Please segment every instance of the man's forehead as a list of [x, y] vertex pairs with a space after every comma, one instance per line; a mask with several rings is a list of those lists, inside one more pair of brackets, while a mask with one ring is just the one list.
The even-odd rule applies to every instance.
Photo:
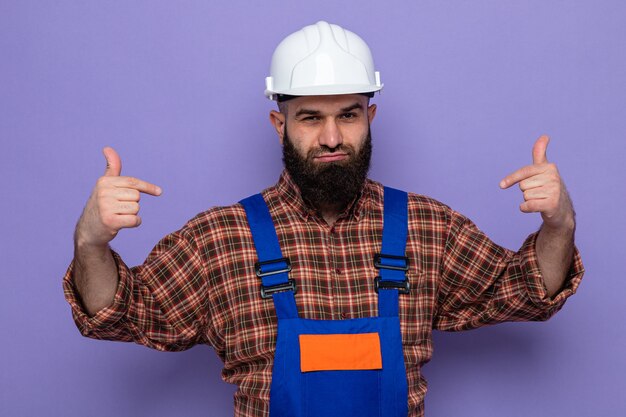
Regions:
[[364, 110], [367, 106], [368, 100], [366, 96], [359, 94], [352, 94], [348, 95], [337, 95], [315, 96], [300, 96], [286, 102], [289, 107], [289, 112], [296, 112], [302, 109], [321, 111], [340, 111], [343, 109], [354, 107], [355, 104], [359, 104]]

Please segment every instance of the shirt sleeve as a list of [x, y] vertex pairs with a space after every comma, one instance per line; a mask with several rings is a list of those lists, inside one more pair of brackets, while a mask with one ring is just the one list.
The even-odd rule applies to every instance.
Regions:
[[209, 321], [206, 291], [206, 275], [204, 265], [191, 233], [182, 229], [163, 238], [150, 253], [144, 264], [133, 268], [127, 267], [118, 254], [112, 251], [117, 267], [119, 281], [113, 303], [90, 318], [83, 307], [73, 280], [74, 261], [71, 263], [63, 279], [64, 294], [71, 307], [74, 320], [79, 330], [84, 336], [97, 339], [121, 341], [132, 341], [161, 351], [181, 351], [200, 343], [207, 343], [206, 335]]
[[561, 309], [568, 297], [576, 292], [584, 271], [579, 250], [575, 248], [574, 257], [562, 289], [553, 298], [548, 295], [539, 267], [535, 245], [538, 232], [531, 234], [525, 241], [519, 251], [515, 252], [496, 245], [466, 217], [452, 211], [450, 228], [445, 249], [437, 300], [438, 306], [433, 328], [449, 331], [465, 330], [506, 321], [542, 321], [548, 319]]

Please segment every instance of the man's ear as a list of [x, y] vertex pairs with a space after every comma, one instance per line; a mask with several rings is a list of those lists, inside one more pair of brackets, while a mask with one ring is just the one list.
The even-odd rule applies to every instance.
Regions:
[[271, 110], [269, 116], [270, 122], [274, 127], [278, 135], [281, 146], [283, 143], [285, 124], [285, 114], [282, 113], [275, 110]]
[[370, 124], [373, 120], [376, 114], [377, 108], [376, 104], [372, 104], [368, 106], [367, 110], [368, 116], [368, 120]]

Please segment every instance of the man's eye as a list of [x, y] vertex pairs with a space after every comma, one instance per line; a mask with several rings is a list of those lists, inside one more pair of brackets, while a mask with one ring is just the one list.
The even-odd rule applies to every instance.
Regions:
[[319, 117], [317, 116], [309, 116], [302, 119], [305, 121], [315, 121], [319, 120]]
[[356, 117], [356, 114], [352, 113], [345, 113], [344, 115], [343, 113], [341, 117], [344, 119], [352, 119]]

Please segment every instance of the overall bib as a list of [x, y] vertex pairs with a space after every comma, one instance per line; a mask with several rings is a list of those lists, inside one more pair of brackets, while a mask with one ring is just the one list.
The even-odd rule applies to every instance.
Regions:
[[289, 260], [283, 257], [273, 223], [266, 204], [260, 193], [240, 201], [245, 209], [259, 261], [255, 265], [256, 274], [262, 280], [261, 297], [273, 299], [278, 321], [277, 336], [270, 395], [270, 417], [406, 417], [408, 413], [407, 404], [407, 381], [403, 355], [398, 308], [399, 293], [408, 293], [409, 285], [406, 275], [408, 260], [405, 256], [407, 233], [407, 196], [405, 192], [385, 187], [383, 236], [381, 253], [375, 255], [373, 261], [381, 275], [371, 280], [378, 294], [378, 317], [338, 320], [312, 320], [299, 317], [295, 301], [296, 283], [287, 275], [291, 269]]

